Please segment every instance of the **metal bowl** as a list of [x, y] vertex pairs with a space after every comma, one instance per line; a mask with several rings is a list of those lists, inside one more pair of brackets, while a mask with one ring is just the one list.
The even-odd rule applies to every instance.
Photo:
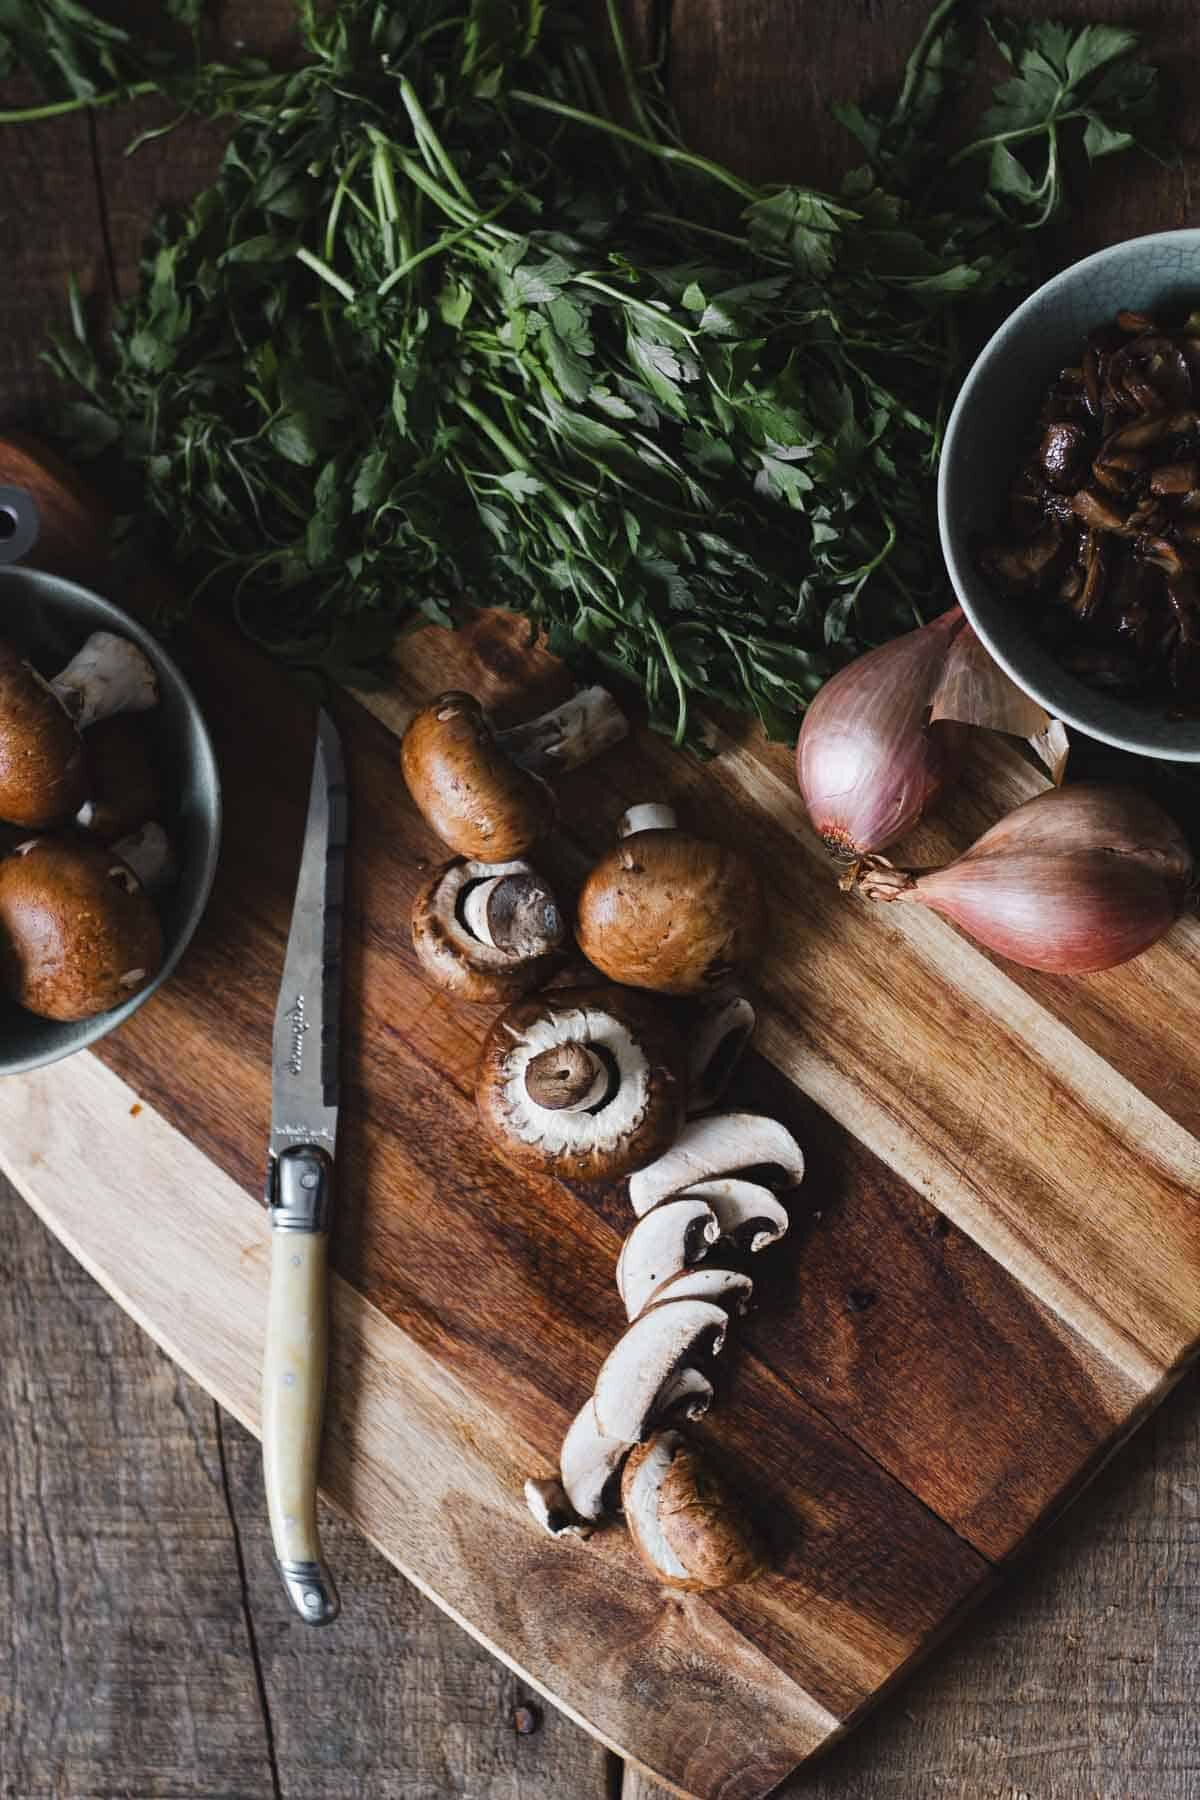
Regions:
[[973, 538], [993, 531], [1026, 436], [1046, 388], [1060, 367], [1076, 358], [1087, 331], [1112, 319], [1118, 310], [1178, 313], [1200, 303], [1200, 228], [1153, 234], [1116, 244], [1076, 264], [1046, 283], [1017, 308], [984, 348], [967, 377], [948, 422], [941, 460], [938, 503], [942, 549], [957, 597], [981, 640], [1020, 687], [1055, 715], [1094, 738], [1143, 755], [1176, 761], [1200, 762], [1200, 720], [1175, 720], [1149, 706], [1140, 707], [1094, 690], [1064, 670], [1024, 624], [1020, 609], [995, 590], [974, 564]]
[[192, 936], [204, 910], [214, 878], [220, 841], [221, 803], [219, 775], [209, 735], [199, 707], [176, 664], [147, 629], [115, 605], [76, 583], [23, 567], [0, 567], [0, 632], [17, 644], [43, 673], [52, 674], [66, 663], [90, 633], [101, 628], [135, 641], [158, 671], [160, 704], [145, 717], [155, 742], [168, 808], [164, 823], [176, 848], [181, 868], [179, 879], [159, 903], [164, 935], [164, 962], [153, 980], [119, 1007], [86, 1020], [64, 1023], [41, 1019], [6, 1000], [0, 1000], [0, 1074], [17, 1073], [48, 1064], [98, 1041], [128, 1018], [170, 976]]

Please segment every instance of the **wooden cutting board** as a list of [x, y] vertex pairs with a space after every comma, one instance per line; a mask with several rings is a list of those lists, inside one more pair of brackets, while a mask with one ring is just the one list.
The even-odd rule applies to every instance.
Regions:
[[[713, 1597], [661, 1593], [617, 1529], [566, 1548], [536, 1530], [520, 1497], [523, 1477], [552, 1468], [561, 1435], [623, 1323], [612, 1270], [630, 1216], [620, 1189], [576, 1190], [518, 1175], [478, 1138], [471, 1100], [472, 1065], [492, 1011], [452, 1004], [417, 981], [406, 925], [414, 888], [443, 852], [406, 799], [396, 738], [415, 705], [450, 685], [471, 688], [505, 721], [532, 714], [571, 685], [514, 620], [491, 613], [458, 637], [427, 629], [402, 639], [387, 692], [334, 701], [346, 743], [353, 811], [332, 1379], [322, 1480], [326, 1494], [451, 1615], [603, 1740], [687, 1796], [754, 1800], [841, 1732], [943, 1633], [1160, 1398], [1195, 1351], [1200, 1325], [1199, 925], [1193, 915], [1130, 968], [1071, 982], [1002, 967], [929, 913], [843, 899], [801, 812], [787, 753], [746, 730], [701, 767], [646, 732], [561, 784], [563, 835], [549, 863], [566, 880], [602, 849], [629, 802], [667, 798], [687, 821], [745, 846], [768, 881], [773, 945], [760, 975], [758, 1053], [740, 1075], [737, 1098], [787, 1121], [810, 1157], [790, 1237], [759, 1272], [754, 1314], [734, 1334], [704, 1437], [758, 1501], [774, 1554], [765, 1580]], [[43, 1218], [150, 1333], [240, 1419], [256, 1428], [267, 1259], [261, 1180], [268, 1121], [271, 1017], [293, 893], [311, 758], [312, 709], [298, 688], [242, 642], [204, 623], [183, 654], [223, 765], [227, 815], [222, 863], [209, 912], [175, 979], [94, 1053], [0, 1084], [0, 1161]], [[913, 861], [939, 860], [1041, 784], [1015, 750], [982, 737], [966, 780], [942, 816], [904, 848]], [[105, 586], [102, 520], [43, 460], [0, 444], [0, 482], [35, 483], [49, 524], [41, 561]]]

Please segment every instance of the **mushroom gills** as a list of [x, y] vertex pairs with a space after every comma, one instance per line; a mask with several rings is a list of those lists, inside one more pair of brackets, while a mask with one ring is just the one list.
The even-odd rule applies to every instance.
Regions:
[[[481, 1063], [480, 1094], [485, 1120], [506, 1140], [535, 1152], [548, 1166], [563, 1158], [586, 1159], [573, 1173], [584, 1179], [620, 1174], [650, 1156], [674, 1135], [682, 1090], [660, 1052], [647, 1054], [648, 1023], [641, 999], [614, 988], [585, 991], [577, 1005], [563, 990], [543, 996], [535, 1011], [511, 1009], [496, 1022]], [[491, 1050], [508, 1040], [501, 1055]]]
[[566, 928], [553, 893], [530, 863], [521, 858], [494, 864], [458, 857], [438, 868], [415, 897], [411, 917], [412, 943], [422, 975], [435, 988], [473, 1002], [509, 1001], [549, 976]]
[[735, 1177], [724, 1177], [693, 1184], [684, 1191], [684, 1196], [703, 1199], [712, 1209], [718, 1221], [721, 1237], [730, 1241], [737, 1249], [757, 1253], [781, 1240], [787, 1233], [790, 1221], [787, 1209], [770, 1189], [758, 1183]]
[[635, 1212], [641, 1218], [662, 1200], [688, 1190], [710, 1178], [734, 1174], [741, 1169], [778, 1168], [785, 1186], [795, 1185], [803, 1178], [805, 1163], [798, 1143], [782, 1124], [764, 1115], [731, 1111], [689, 1121], [671, 1146], [657, 1161], [631, 1175], [628, 1192]]
[[676, 1369], [706, 1347], [709, 1355], [718, 1356], [724, 1344], [728, 1320], [724, 1308], [702, 1299], [684, 1299], [657, 1306], [635, 1319], [609, 1354], [597, 1377], [592, 1398], [596, 1423], [604, 1437], [630, 1445], [642, 1439], [653, 1417], [657, 1398]]
[[698, 1261], [708, 1247], [717, 1242], [721, 1230], [714, 1209], [702, 1197], [683, 1197], [662, 1204], [640, 1219], [624, 1240], [616, 1268], [616, 1284], [631, 1321], [642, 1311], [654, 1290]]

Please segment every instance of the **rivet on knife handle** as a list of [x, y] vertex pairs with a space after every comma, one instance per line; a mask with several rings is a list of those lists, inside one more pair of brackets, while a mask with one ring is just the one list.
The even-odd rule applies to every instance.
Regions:
[[327, 1356], [328, 1316], [328, 1230], [332, 1201], [332, 1158], [320, 1147], [301, 1145], [286, 1149], [274, 1160], [271, 1175], [272, 1250], [262, 1404], [264, 1480], [275, 1555], [292, 1604], [303, 1619], [316, 1625], [331, 1622], [339, 1611], [338, 1595], [321, 1557], [316, 1514], [316, 1489]]

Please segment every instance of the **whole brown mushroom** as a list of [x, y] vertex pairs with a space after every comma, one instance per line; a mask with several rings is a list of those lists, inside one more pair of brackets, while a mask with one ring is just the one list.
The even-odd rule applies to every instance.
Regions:
[[470, 1002], [508, 1002], [546, 981], [556, 966], [567, 927], [552, 892], [530, 863], [519, 858], [496, 864], [457, 857], [436, 870], [415, 897], [411, 918], [413, 945], [423, 978], [433, 987]]
[[142, 710], [157, 703], [157, 676], [147, 657], [133, 643], [107, 632], [94, 633], [60, 673], [48, 683], [12, 644], [0, 641], [0, 819], [29, 828], [40, 828], [72, 817], [89, 798], [85, 755], [79, 732], [119, 712]]
[[493, 731], [477, 699], [463, 692], [446, 692], [416, 714], [405, 733], [401, 750], [402, 771], [413, 801], [438, 836], [460, 856], [496, 863], [520, 856], [551, 829], [557, 813], [553, 792], [544, 776], [576, 767], [625, 735], [628, 723], [605, 690], [595, 687], [583, 691], [547, 715], [506, 731]]
[[0, 863], [0, 986], [24, 1008], [44, 1018], [66, 1021], [88, 1018], [121, 1004], [153, 978], [162, 961], [162, 933], [157, 913], [131, 869], [109, 849], [79, 837], [47, 837], [29, 841]]
[[700, 994], [721, 987], [759, 955], [766, 929], [764, 897], [756, 871], [739, 851], [680, 831], [672, 808], [646, 804], [629, 809], [620, 823], [620, 842], [591, 871], [578, 900], [576, 937], [583, 954], [612, 981], [674, 995]]
[[717, 1589], [756, 1578], [766, 1565], [755, 1535], [724, 1484], [718, 1480], [697, 1449], [675, 1430], [659, 1431], [632, 1450], [625, 1465], [621, 1485], [622, 1508], [633, 1541], [645, 1563], [663, 1585], [680, 1590]]
[[556, 989], [510, 1006], [494, 1023], [484, 1044], [476, 1082], [477, 1107], [484, 1127], [520, 1166], [578, 1181], [617, 1178], [654, 1161], [673, 1142], [683, 1124], [685, 1103], [684, 1052], [673, 1025], [641, 996], [619, 988]]

